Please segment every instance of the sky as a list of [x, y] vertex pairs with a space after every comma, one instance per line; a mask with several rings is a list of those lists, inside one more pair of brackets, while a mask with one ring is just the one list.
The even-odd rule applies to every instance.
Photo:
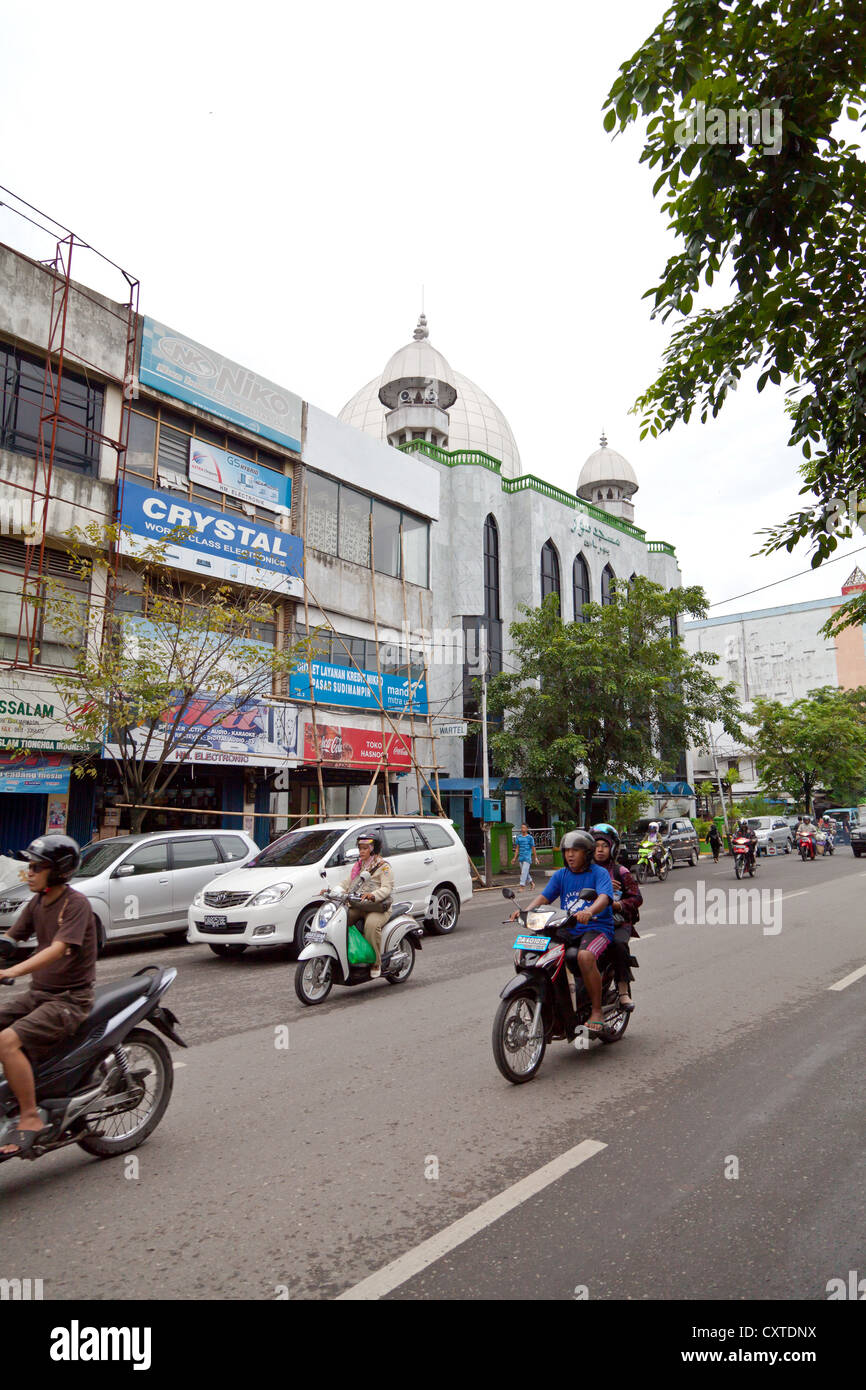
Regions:
[[[423, 302], [434, 346], [492, 397], [512, 424], [524, 470], [571, 491], [602, 430], [638, 473], [635, 522], [676, 547], [684, 583], [703, 585], [714, 615], [835, 595], [856, 563], [866, 566], [866, 534], [839, 546], [845, 559], [810, 574], [808, 549], [756, 559], [760, 529], [781, 522], [798, 504], [797, 454], [788, 447], [783, 391], [743, 381], [714, 423], [681, 425], [662, 439], [641, 441], [632, 403], [657, 374], [668, 329], [651, 321], [643, 293], [655, 283], [675, 245], [640, 161], [639, 131], [614, 140], [602, 131], [601, 102], [621, 63], [633, 53], [664, 12], [662, 0], [609, 0], [605, 6], [453, 0], [417, 8], [386, 0], [279, 5], [157, 0], [142, 8], [92, 0], [24, 6], [0, 0], [0, 80], [3, 132], [0, 183], [67, 227], [141, 281], [140, 309], [335, 414], [411, 335]], [[46, 237], [0, 206], [0, 239], [40, 259], [52, 251]], [[72, 274], [119, 300], [124, 281], [87, 252], [77, 252]]]

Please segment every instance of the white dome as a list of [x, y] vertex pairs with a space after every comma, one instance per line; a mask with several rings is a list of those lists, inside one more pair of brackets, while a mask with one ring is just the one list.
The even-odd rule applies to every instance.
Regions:
[[607, 445], [606, 439], [602, 436], [601, 446], [588, 457], [581, 471], [577, 487], [577, 494], [585, 500], [592, 501], [592, 490], [597, 487], [613, 485], [619, 486], [626, 497], [630, 497], [639, 487], [636, 475], [630, 463], [620, 454]]
[[[500, 461], [502, 477], [512, 478], [521, 475], [520, 455], [512, 432], [503, 413], [483, 390], [458, 372], [448, 368], [449, 375], [446, 379], [457, 389], [456, 401], [448, 408], [449, 422], [449, 451], [470, 450], [485, 452]], [[387, 440], [385, 425], [386, 408], [379, 399], [379, 389], [391, 381], [394, 363], [412, 349], [424, 345], [413, 343], [402, 349], [391, 360], [383, 373], [362, 387], [340, 411], [338, 418], [381, 440]]]
[[[425, 339], [411, 341], [393, 355], [383, 371], [381, 379], [382, 389], [394, 383], [407, 381], [419, 384], [429, 380], [439, 383], [439, 406], [448, 410], [456, 395], [453, 371], [445, 358]], [[396, 390], [386, 394], [386, 404], [392, 409], [398, 404]]]

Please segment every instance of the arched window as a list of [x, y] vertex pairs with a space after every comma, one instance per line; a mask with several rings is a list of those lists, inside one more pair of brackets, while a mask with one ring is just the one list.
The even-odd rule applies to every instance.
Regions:
[[615, 580], [615, 575], [610, 565], [606, 565], [602, 573], [601, 580], [601, 603], [608, 606], [612, 601], [612, 585]]
[[541, 557], [541, 596], [542, 602], [550, 593], [555, 593], [560, 601], [560, 612], [561, 610], [561, 592], [560, 569], [558, 556], [553, 541], [549, 539], [542, 548]]
[[500, 603], [499, 538], [497, 524], [493, 515], [489, 513], [484, 524], [484, 615], [489, 619], [497, 620], [501, 619]]
[[614, 496], [613, 489], [608, 487], [607, 498], [613, 500]]
[[575, 559], [573, 566], [573, 593], [574, 615], [575, 621], [586, 621], [581, 607], [591, 601], [589, 571], [584, 557], [581, 553]]

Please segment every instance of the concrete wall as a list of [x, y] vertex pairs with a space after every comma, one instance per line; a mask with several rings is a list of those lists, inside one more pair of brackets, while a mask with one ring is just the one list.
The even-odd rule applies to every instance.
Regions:
[[302, 461], [310, 467], [422, 516], [433, 518], [439, 516], [439, 483], [436, 468], [416, 456], [409, 467], [406, 455], [310, 405], [307, 414], [307, 429]]

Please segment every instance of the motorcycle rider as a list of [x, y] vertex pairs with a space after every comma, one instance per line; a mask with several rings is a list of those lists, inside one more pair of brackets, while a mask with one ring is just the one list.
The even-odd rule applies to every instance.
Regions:
[[745, 838], [748, 842], [749, 846], [747, 857], [746, 867], [747, 871], [754, 866], [757, 853], [757, 836], [754, 828], [749, 824], [745, 818], [741, 818], [734, 835], [738, 838]]
[[391, 914], [391, 904], [394, 890], [393, 873], [391, 867], [381, 856], [382, 842], [380, 836], [364, 833], [357, 840], [359, 855], [348, 877], [339, 884], [341, 891], [349, 891], [357, 878], [363, 873], [367, 873], [369, 885], [361, 895], [364, 901], [382, 905], [379, 912], [367, 912], [348, 904], [347, 919], [348, 925], [360, 923], [362, 932], [375, 953], [375, 961], [370, 973], [371, 978], [379, 978], [381, 974], [381, 945], [382, 931]]
[[806, 814], [802, 818], [796, 832], [798, 844], [798, 848], [802, 840], [811, 840], [811, 857], [814, 858], [816, 853], [815, 826], [813, 826], [810, 815]]
[[27, 1155], [44, 1127], [37, 1107], [32, 1063], [60, 1041], [75, 1034], [92, 1009], [97, 949], [97, 924], [88, 898], [67, 884], [78, 868], [81, 856], [77, 842], [64, 834], [46, 834], [35, 839], [19, 856], [28, 861], [27, 886], [36, 895], [27, 902], [17, 922], [5, 934], [11, 941], [24, 941], [35, 932], [38, 945], [35, 954], [8, 969], [0, 970], [0, 981], [33, 975], [32, 987], [22, 996], [0, 1004], [0, 1062], [19, 1106], [18, 1128], [1, 1152]]
[[[570, 931], [573, 943], [566, 948], [566, 960], [573, 974], [580, 972], [590, 999], [591, 1015], [586, 1027], [592, 1033], [603, 1033], [605, 1025], [602, 1009], [602, 980], [597, 961], [614, 938], [614, 921], [611, 906], [614, 891], [608, 870], [594, 861], [596, 839], [586, 830], [572, 830], [563, 836], [559, 846], [566, 865], [554, 873], [542, 892], [533, 899], [525, 911], [559, 900], [562, 909], [573, 914], [577, 926]], [[572, 910], [590, 894], [594, 895], [590, 903], [576, 911]], [[519, 911], [515, 910], [511, 917], [512, 922], [518, 917]]]
[[614, 894], [613, 912], [615, 925], [613, 947], [616, 983], [621, 1005], [626, 1012], [631, 1012], [635, 1007], [630, 995], [630, 983], [633, 978], [629, 962], [629, 943], [631, 936], [639, 937], [636, 927], [643, 898], [638, 882], [630, 871], [616, 861], [620, 847], [620, 838], [616, 828], [608, 823], [600, 823], [591, 827], [590, 834], [595, 838], [595, 861], [610, 873]]
[[652, 857], [656, 866], [657, 872], [663, 865], [666, 852], [660, 830], [659, 822], [653, 820], [649, 825], [645, 838], [644, 843], [651, 842], [654, 847], [652, 853]]

